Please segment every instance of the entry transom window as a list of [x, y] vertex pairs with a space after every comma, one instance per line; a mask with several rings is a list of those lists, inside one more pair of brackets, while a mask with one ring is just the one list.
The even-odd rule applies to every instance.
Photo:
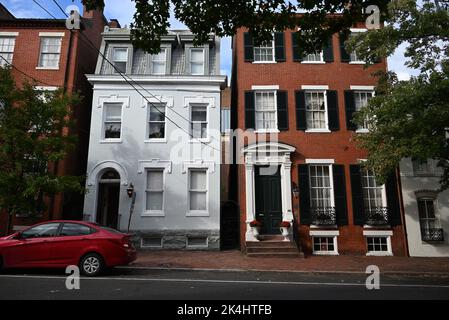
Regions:
[[114, 69], [114, 73], [126, 73], [127, 69], [128, 59], [128, 49], [126, 48], [114, 48], [113, 51], [113, 63], [115, 67]]
[[277, 129], [277, 118], [276, 93], [273, 91], [261, 91], [255, 93], [255, 106], [256, 126], [256, 130], [273, 130]]
[[58, 37], [42, 37], [41, 39], [40, 52], [39, 67], [46, 68], [58, 68], [60, 59], [61, 48], [62, 38]]
[[[0, 55], [3, 59], [0, 58], [0, 67], [4, 67], [5, 66], [12, 63], [14, 50], [15, 46], [15, 37], [0, 37]], [[4, 58], [7, 62], [3, 61]]]
[[156, 75], [162, 75], [166, 74], [167, 53], [167, 49], [161, 49], [161, 52], [157, 54], [152, 56], [151, 60], [152, 66], [152, 73]]
[[[373, 97], [373, 92], [371, 91], [356, 91], [355, 93], [354, 91], [355, 103], [355, 108], [357, 112], [361, 111], [361, 109], [367, 106], [369, 102]], [[366, 129], [366, 130], [370, 129], [368, 120], [367, 118], [364, 122], [358, 129]]]
[[191, 107], [191, 128], [192, 138], [197, 139], [205, 139], [208, 137], [208, 133], [207, 110], [207, 106], [203, 105], [195, 105]]
[[158, 212], [163, 211], [164, 186], [163, 177], [164, 173], [163, 170], [152, 170], [147, 170], [147, 177], [146, 200], [146, 211], [152, 212], [153, 210]]
[[336, 237], [313, 237], [313, 250], [314, 254], [323, 254], [336, 253], [336, 249], [335, 245]]
[[149, 134], [148, 139], [165, 139], [166, 117], [165, 118], [166, 111], [166, 104], [150, 104], [149, 107]]
[[270, 41], [258, 47], [254, 47], [254, 61], [257, 62], [274, 62], [275, 55], [274, 52], [274, 41]]
[[328, 129], [327, 120], [327, 108], [326, 95], [325, 91], [310, 91], [306, 93], [306, 110], [307, 126], [308, 130], [319, 129]]
[[201, 49], [191, 49], [190, 54], [190, 62], [191, 74], [194, 75], [204, 75], [205, 71], [205, 58], [204, 49], [200, 48]]
[[106, 103], [104, 106], [104, 139], [121, 139], [122, 117], [122, 104], [118, 103]]
[[327, 209], [333, 207], [333, 190], [331, 181], [330, 168], [332, 168], [328, 165], [312, 165], [309, 167], [310, 173], [310, 193], [311, 207], [314, 209]]
[[206, 212], [207, 210], [207, 170], [198, 170], [190, 170], [189, 185], [189, 195], [190, 211], [195, 212], [195, 211]]
[[388, 237], [367, 237], [366, 239], [367, 243], [367, 247], [368, 253], [381, 252], [385, 252], [385, 253], [389, 252]]

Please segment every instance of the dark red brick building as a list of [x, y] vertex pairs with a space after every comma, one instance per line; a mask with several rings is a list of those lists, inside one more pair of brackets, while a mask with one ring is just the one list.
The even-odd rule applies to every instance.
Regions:
[[[363, 150], [358, 149], [354, 141], [356, 135], [365, 133], [369, 128], [356, 126], [352, 121], [354, 112], [365, 105], [374, 94], [377, 80], [371, 73], [387, 69], [386, 61], [382, 60], [369, 68], [352, 53], [345, 52], [343, 38], [336, 33], [321, 52], [303, 57], [297, 52], [296, 29], [274, 34], [273, 42], [261, 47], [254, 47], [250, 34], [241, 28], [233, 39], [233, 102], [233, 128], [255, 132], [258, 141], [245, 141], [236, 145], [237, 165], [234, 173], [235, 187], [239, 188], [233, 193], [240, 205], [241, 247], [251, 255], [294, 252], [288, 242], [299, 246], [305, 254], [329, 255], [346, 254], [373, 255], [406, 255], [405, 239], [397, 179], [393, 176], [385, 186], [377, 184], [373, 172], [364, 170], [360, 165], [367, 156]], [[264, 224], [258, 234], [250, 225], [255, 219]], [[281, 236], [280, 222], [291, 223]], [[359, 27], [350, 30], [354, 32], [367, 31]], [[259, 141], [262, 136], [268, 141]]]
[[[12, 73], [17, 83], [21, 84], [25, 80], [33, 82], [31, 77], [42, 83], [37, 83], [38, 90], [53, 90], [63, 87], [69, 93], [79, 92], [83, 99], [81, 104], [73, 107], [73, 115], [76, 125], [72, 133], [78, 137], [78, 146], [65, 160], [49, 165], [49, 169], [60, 175], [85, 175], [89, 137], [90, 120], [92, 101], [92, 89], [84, 74], [94, 73], [97, 61], [98, 53], [84, 38], [88, 38], [96, 48], [100, 48], [101, 34], [108, 22], [101, 11], [85, 11], [82, 16], [80, 30], [71, 31], [67, 29], [65, 20], [45, 19], [24, 19], [15, 17], [0, 3], [0, 55], [9, 62], [0, 59], [0, 66], [13, 65]], [[61, 195], [46, 200], [48, 209], [42, 217], [15, 216], [12, 226], [16, 229], [37, 222], [49, 219], [70, 218], [82, 218], [83, 195]], [[7, 234], [7, 214], [3, 213], [0, 217], [0, 234]]]

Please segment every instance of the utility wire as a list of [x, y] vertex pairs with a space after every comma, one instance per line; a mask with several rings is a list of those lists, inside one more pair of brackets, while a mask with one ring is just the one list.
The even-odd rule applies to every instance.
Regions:
[[37, 5], [49, 15], [54, 19], [58, 20], [57, 19], [57, 18], [45, 8], [39, 3], [35, 0], [32, 1]]
[[[187, 134], [188, 134], [191, 139], [195, 140], [203, 145], [208, 147], [216, 151], [221, 152], [221, 150], [216, 148], [193, 136], [193, 134], [186, 130], [160, 110], [157, 105], [149, 101], [147, 97], [140, 92], [135, 86], [134, 84], [138, 85], [141, 89], [148, 93], [151, 97], [158, 101], [159, 103], [164, 104], [164, 102], [162, 101], [153, 94], [136, 82], [131, 78], [123, 74], [92, 42], [87, 36], [82, 33], [80, 33], [87, 41], [90, 46], [110, 65], [114, 68], [115, 72], [121, 76], [125, 81], [128, 84], [141, 96], [146, 100], [149, 105], [156, 109], [157, 112], [159, 113], [172, 123], [178, 128]], [[52, 0], [58, 7], [65, 16], [68, 17], [67, 13], [65, 12], [56, 0]], [[178, 115], [190, 123], [193, 123], [188, 119], [187, 119], [174, 110], [173, 111]], [[72, 33], [77, 35], [78, 39], [82, 40], [77, 33], [73, 33], [73, 30], [70, 30]]]

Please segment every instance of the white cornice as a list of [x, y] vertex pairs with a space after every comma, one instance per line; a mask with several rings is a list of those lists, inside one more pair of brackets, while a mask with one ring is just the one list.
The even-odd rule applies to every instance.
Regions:
[[[190, 84], [213, 85], [219, 85], [224, 88], [227, 83], [227, 76], [159, 76], [132, 76], [126, 75], [127, 79], [131, 79], [130, 81], [138, 83], [166, 84]], [[122, 84], [127, 85], [126, 81], [119, 75], [86, 75], [87, 79], [91, 84], [104, 83]]]

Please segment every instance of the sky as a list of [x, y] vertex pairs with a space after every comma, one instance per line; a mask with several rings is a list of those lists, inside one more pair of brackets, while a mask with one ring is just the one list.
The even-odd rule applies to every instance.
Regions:
[[[122, 26], [130, 24], [132, 20], [135, 9], [134, 4], [131, 0], [105, 0], [105, 16], [109, 19], [118, 19]], [[0, 2], [17, 17], [22, 18], [50, 18], [50, 16], [31, 0], [0, 0]], [[404, 45], [397, 49], [395, 54], [388, 59], [388, 63], [389, 69], [396, 72], [400, 80], [406, 80], [410, 78], [410, 75], [417, 75], [416, 71], [406, 68], [404, 64], [405, 60], [404, 53], [405, 47]], [[221, 73], [228, 76], [230, 80], [232, 59], [231, 48], [231, 38], [223, 38], [221, 45]], [[64, 18], [63, 14], [52, 0], [36, 0], [51, 13], [58, 18]], [[73, 4], [77, 5], [80, 9], [82, 8], [80, 0], [58, 0], [58, 2], [64, 9]], [[170, 19], [171, 29], [185, 29], [187, 28], [173, 17]]]

